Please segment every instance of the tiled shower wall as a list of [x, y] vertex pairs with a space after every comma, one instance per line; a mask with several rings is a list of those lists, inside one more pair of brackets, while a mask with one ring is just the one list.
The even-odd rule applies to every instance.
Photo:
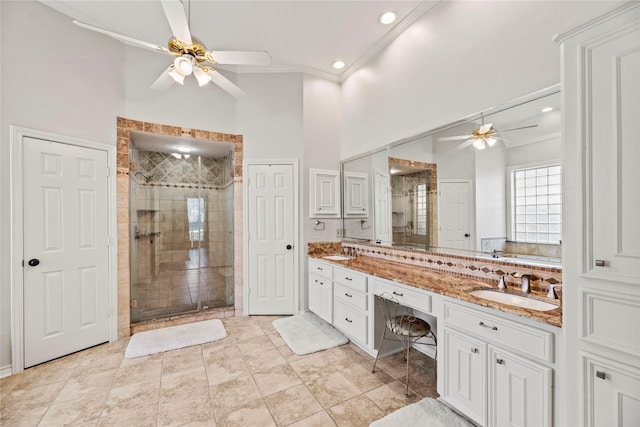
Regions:
[[233, 224], [233, 228], [225, 226], [225, 230], [233, 229], [234, 238], [229, 240], [234, 243], [228, 244], [227, 253], [232, 253], [235, 303], [233, 310], [224, 312], [224, 316], [242, 315], [243, 311], [242, 239], [242, 174], [243, 140], [241, 135], [227, 134], [202, 130], [196, 130], [132, 120], [118, 117], [117, 122], [117, 225], [118, 247], [117, 267], [118, 295], [118, 338], [130, 336], [131, 327], [130, 322], [130, 241], [132, 234], [130, 227], [130, 208], [129, 204], [130, 194], [130, 146], [130, 131], [145, 132], [160, 135], [177, 136], [187, 138], [195, 138], [234, 144], [232, 168], [233, 184], [224, 189], [223, 196], [228, 199], [233, 198], [233, 203], [228, 203], [228, 208], [227, 224]]

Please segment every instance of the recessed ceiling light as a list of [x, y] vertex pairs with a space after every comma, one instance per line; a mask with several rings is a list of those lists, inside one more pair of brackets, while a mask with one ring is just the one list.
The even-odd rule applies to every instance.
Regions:
[[181, 152], [186, 153], [190, 152], [192, 149], [191, 147], [183, 146], [177, 146], [176, 149]]
[[549, 112], [553, 110], [553, 107], [546, 107], [541, 110], [544, 113]]
[[394, 22], [395, 21], [397, 16], [395, 12], [389, 11], [384, 13], [379, 17], [379, 22], [384, 25], [388, 25]]
[[342, 61], [340, 60], [336, 60], [332, 65], [334, 69], [341, 69], [345, 67], [345, 63]]

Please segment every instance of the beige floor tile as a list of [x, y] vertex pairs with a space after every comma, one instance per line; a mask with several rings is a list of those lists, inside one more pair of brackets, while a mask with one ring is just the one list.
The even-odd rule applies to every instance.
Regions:
[[269, 395], [264, 400], [278, 426], [285, 426], [300, 420], [318, 412], [322, 411], [322, 407], [305, 385], [301, 384], [300, 385]]
[[213, 361], [207, 362], [205, 366], [206, 374], [210, 385], [214, 385], [224, 383], [238, 378], [247, 375], [249, 372], [248, 368], [242, 356], [237, 356], [239, 357], [223, 358], [218, 360], [212, 357]]
[[[437, 387], [437, 381], [434, 373], [432, 369], [424, 369], [410, 364], [409, 375], [409, 389], [422, 397], [439, 397], [436, 391]], [[406, 384], [406, 376], [398, 379], [401, 383]]]
[[251, 372], [263, 371], [278, 366], [287, 364], [287, 362], [277, 349], [272, 348], [244, 355], [246, 365]]
[[0, 425], [5, 426], [36, 426], [50, 407], [48, 405], [42, 406], [33, 406], [13, 407], [9, 408], [3, 405], [3, 408], [0, 409]]
[[259, 325], [250, 323], [245, 325], [239, 326], [229, 326], [227, 329], [228, 336], [229, 335], [236, 338], [241, 341], [259, 337], [265, 335], [264, 331], [260, 327]]
[[253, 378], [249, 374], [234, 380], [211, 386], [209, 390], [213, 404], [214, 409], [217, 411], [227, 410], [242, 406], [245, 402], [261, 398], [260, 392]]
[[366, 393], [367, 396], [380, 408], [387, 414], [388, 414], [409, 404], [414, 403], [419, 400], [419, 397], [412, 393], [408, 398], [405, 394], [405, 385], [398, 381], [395, 381], [381, 386]]
[[242, 406], [229, 411], [224, 411], [216, 415], [217, 423], [217, 427], [245, 427], [249, 426], [270, 427], [275, 427], [276, 425], [268, 409], [261, 399], [258, 399], [247, 403]]
[[352, 398], [360, 394], [357, 388], [340, 373], [336, 372], [327, 376], [324, 376], [308, 384], [309, 389], [322, 405], [325, 409], [342, 402]]
[[328, 356], [323, 352], [318, 352], [308, 357], [298, 360], [289, 362], [291, 366], [305, 383], [310, 383], [320, 378], [331, 374], [337, 372], [338, 368]]
[[336, 425], [332, 418], [331, 418], [327, 412], [322, 411], [301, 420], [290, 425], [289, 427], [330, 427]]
[[275, 347], [285, 346], [287, 345], [286, 343], [278, 333], [271, 333], [267, 335], [268, 337], [272, 342]]
[[66, 382], [58, 382], [37, 386], [18, 384], [2, 401], [0, 407], [3, 412], [14, 410], [29, 410], [41, 407], [46, 407], [52, 404], [64, 386]]
[[157, 425], [158, 406], [156, 398], [156, 403], [147, 405], [141, 404], [139, 400], [133, 399], [136, 403], [125, 407], [121, 406], [116, 407], [111, 410], [103, 412], [103, 416], [98, 421], [98, 427], [120, 427], [124, 426], [149, 427], [153, 427]]
[[365, 395], [360, 395], [328, 409], [331, 416], [339, 427], [358, 427], [367, 426], [374, 421], [385, 416], [385, 413], [379, 408]]
[[266, 396], [302, 383], [299, 377], [291, 367], [287, 365], [280, 365], [268, 370], [259, 372], [253, 374], [253, 377], [259, 389], [263, 396]]
[[162, 359], [154, 359], [146, 362], [133, 365], [128, 365], [120, 368], [117, 373], [114, 386], [119, 386], [129, 384], [159, 384], [162, 370]]
[[119, 419], [120, 413], [130, 413], [135, 412], [137, 408], [142, 408], [150, 406], [155, 407], [156, 413], [159, 401], [160, 393], [160, 382], [153, 384], [146, 384], [134, 383], [111, 388], [101, 415], [103, 417], [114, 415], [115, 419]]
[[177, 374], [189, 371], [195, 369], [204, 369], [204, 362], [202, 352], [199, 346], [195, 346], [180, 350], [189, 350], [187, 351], [183, 351], [177, 350], [174, 352], [165, 353], [163, 360], [162, 373], [164, 375]]
[[158, 426], [174, 426], [197, 420], [204, 418], [213, 416], [213, 409], [207, 387], [202, 387], [198, 384], [194, 386], [184, 382], [180, 381], [180, 385], [166, 390], [161, 390], [158, 412]]
[[273, 349], [275, 348], [272, 342], [267, 335], [263, 335], [256, 337], [239, 341], [237, 345], [242, 354], [246, 356], [256, 352], [261, 352]]
[[216, 427], [216, 424], [215, 417], [208, 417], [206, 418], [205, 418], [194, 421], [188, 423], [183, 425], [183, 427]]
[[65, 384], [63, 388], [58, 395], [54, 403], [58, 403], [69, 400], [76, 400], [87, 396], [96, 394], [102, 391], [111, 389], [111, 387], [115, 380], [117, 369], [109, 370], [83, 376], [76, 376], [69, 379]]
[[67, 425], [72, 425], [87, 422], [93, 420], [97, 420], [101, 413], [107, 398], [108, 390], [103, 390], [98, 393], [86, 396], [79, 399], [65, 401], [51, 405], [42, 420], [40, 424], [44, 426]]
[[362, 393], [366, 392], [379, 387], [387, 383], [394, 381], [394, 379], [383, 370], [379, 369], [374, 373], [371, 372], [372, 364], [366, 363], [354, 363], [340, 371], [343, 376], [348, 380]]

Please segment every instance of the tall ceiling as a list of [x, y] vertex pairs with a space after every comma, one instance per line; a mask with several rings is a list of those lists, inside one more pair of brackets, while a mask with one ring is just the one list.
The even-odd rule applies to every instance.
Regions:
[[[346, 0], [320, 1], [307, 0], [287, 1], [258, 0], [254, 1], [237, 0], [229, 1], [183, 0], [186, 12], [190, 12], [190, 31], [203, 42], [208, 50], [266, 50], [272, 55], [272, 65], [260, 68], [245, 66], [232, 70], [239, 72], [274, 72], [301, 71], [338, 81], [342, 80], [382, 49], [413, 22], [437, 5], [438, 1], [363, 0], [357, 1]], [[159, 1], [136, 1], [115, 1], [39, 0], [43, 3], [69, 16], [69, 25], [73, 25], [72, 18], [159, 45], [165, 46], [172, 33]], [[396, 12], [398, 19], [391, 25], [383, 25], [378, 22], [379, 15], [390, 10]], [[346, 68], [337, 71], [331, 66], [338, 58], [346, 63]]]

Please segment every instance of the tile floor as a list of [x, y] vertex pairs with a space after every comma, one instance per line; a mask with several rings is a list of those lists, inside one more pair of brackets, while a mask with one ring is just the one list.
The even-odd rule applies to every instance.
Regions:
[[0, 426], [154, 426], [159, 425], [226, 426], [363, 426], [423, 397], [437, 397], [433, 360], [417, 352], [411, 356], [411, 397], [404, 396], [404, 363], [401, 353], [380, 359], [375, 373], [371, 373], [373, 359], [351, 344], [304, 356], [294, 355], [271, 324], [273, 316], [227, 318], [223, 320], [228, 336], [220, 341], [135, 359], [123, 359], [128, 339], [102, 345], [26, 370], [22, 373], [0, 380]]

